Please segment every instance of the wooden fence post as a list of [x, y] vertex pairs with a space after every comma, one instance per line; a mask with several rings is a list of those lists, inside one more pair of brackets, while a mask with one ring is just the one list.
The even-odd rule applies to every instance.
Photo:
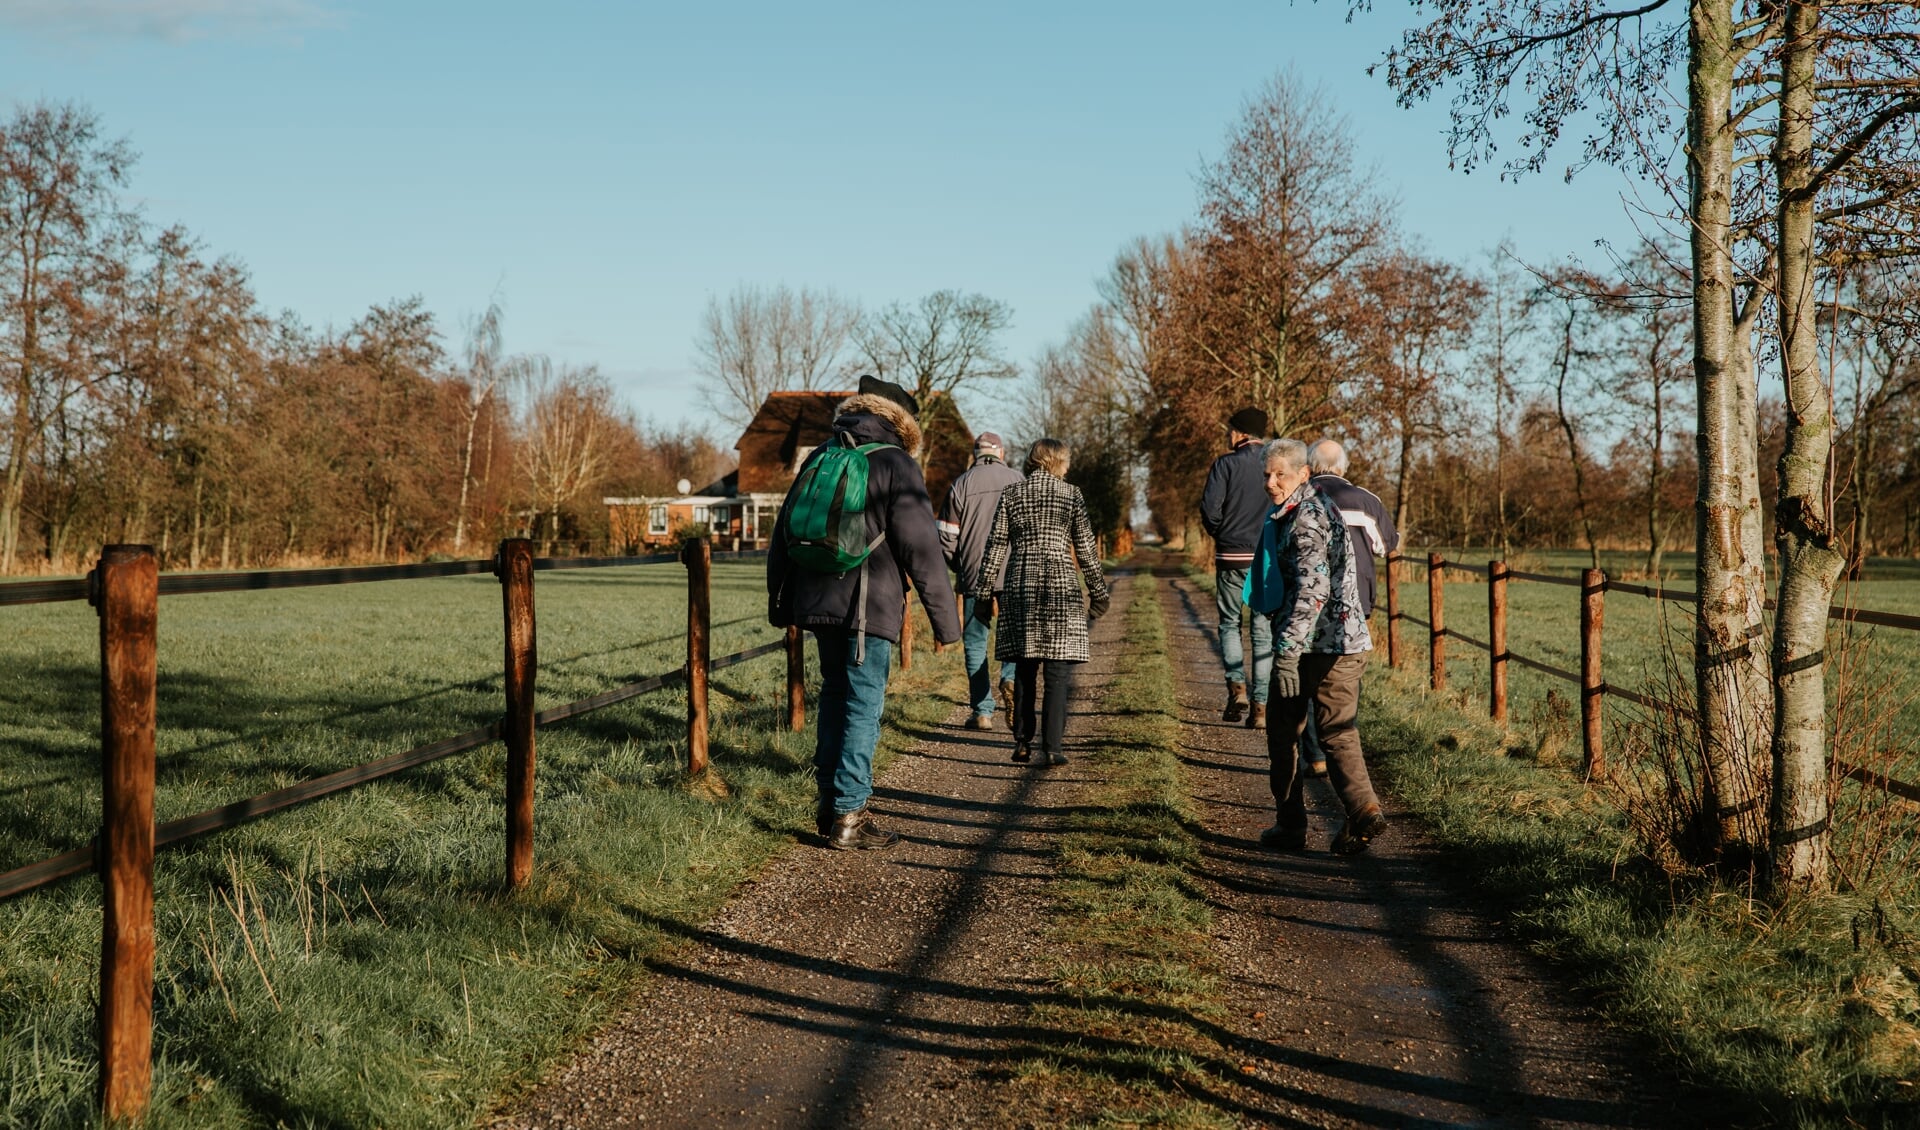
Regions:
[[515, 537], [500, 542], [495, 568], [502, 587], [505, 648], [505, 711], [502, 734], [507, 748], [506, 775], [506, 885], [511, 889], [523, 888], [530, 879], [533, 847], [537, 654], [532, 541]]
[[100, 618], [103, 780], [102, 828], [99, 841], [103, 912], [99, 1015], [102, 1111], [108, 1122], [137, 1120], [148, 1110], [151, 1085], [152, 998], [155, 942], [153, 905], [154, 807], [157, 644], [157, 564], [150, 545], [107, 545], [93, 576], [92, 598]]
[[1605, 773], [1602, 713], [1605, 689], [1602, 673], [1602, 636], [1604, 617], [1605, 574], [1601, 570], [1589, 569], [1583, 572], [1580, 623], [1581, 645], [1581, 715], [1586, 779], [1590, 781]]
[[690, 539], [682, 548], [682, 559], [688, 569], [688, 597], [687, 666], [689, 775], [703, 773], [708, 765], [708, 700], [711, 612], [711, 543], [707, 537]]
[[1441, 555], [1434, 553], [1429, 555], [1429, 572], [1428, 577], [1430, 636], [1430, 688], [1434, 691], [1444, 690], [1446, 685], [1443, 576], [1445, 562]]
[[1490, 700], [1490, 716], [1493, 721], [1504, 723], [1508, 715], [1508, 671], [1507, 626], [1509, 569], [1505, 561], [1491, 561], [1488, 568], [1489, 603]]
[[804, 669], [804, 635], [799, 627], [789, 625], [786, 630], [788, 728], [794, 732], [801, 732], [805, 726]]
[[1397, 591], [1399, 555], [1397, 551], [1389, 551], [1385, 558], [1385, 570], [1387, 621], [1386, 625], [1388, 660], [1390, 669], [1398, 669], [1401, 665], [1401, 655], [1399, 643], [1399, 600]]

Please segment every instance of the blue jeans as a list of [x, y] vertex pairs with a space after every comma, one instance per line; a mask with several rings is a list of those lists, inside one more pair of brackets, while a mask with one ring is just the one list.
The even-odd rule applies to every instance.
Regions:
[[1248, 569], [1221, 569], [1216, 572], [1216, 599], [1219, 615], [1219, 643], [1226, 679], [1230, 683], [1249, 684], [1251, 701], [1264, 704], [1268, 700], [1270, 676], [1273, 662], [1271, 617], [1260, 613], [1251, 612], [1251, 642], [1254, 668], [1252, 680], [1248, 679], [1245, 667], [1241, 628], [1243, 610], [1242, 593]]
[[859, 810], [871, 797], [873, 760], [879, 734], [893, 643], [870, 635], [865, 640], [865, 663], [855, 665], [855, 633], [842, 629], [814, 628], [822, 674], [822, 684], [817, 707], [817, 736], [814, 763], [820, 807], [837, 815]]
[[[976, 600], [968, 596], [964, 602], [963, 651], [974, 714], [991, 716], [996, 709], [995, 687], [989, 668], [990, 655], [988, 645], [990, 627], [974, 617]], [[999, 677], [1003, 680], [1014, 680], [1016, 672], [1014, 662], [1005, 662], [1000, 665]]]

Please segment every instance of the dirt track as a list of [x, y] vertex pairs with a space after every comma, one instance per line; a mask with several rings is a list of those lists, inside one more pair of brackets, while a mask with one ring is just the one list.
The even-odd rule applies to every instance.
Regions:
[[[1055, 1126], [1088, 1113], [1007, 1071], [1008, 1054], [1062, 1046], [1070, 1038], [1034, 1022], [1029, 1009], [1050, 993], [1041, 976], [1053, 833], [1083, 791], [1086, 759], [1049, 769], [1010, 764], [1007, 735], [966, 732], [959, 708], [883, 778], [874, 806], [907, 841], [887, 854], [836, 853], [799, 843], [695, 936], [654, 966], [657, 976], [626, 1013], [497, 1125], [536, 1127], [693, 1126]], [[1208, 1028], [1239, 1070], [1194, 1093], [1239, 1124], [1305, 1126], [1655, 1126], [1704, 1121], [1676, 1111], [1670, 1087], [1638, 1070], [1626, 1044], [1574, 1004], [1558, 980], [1522, 953], [1446, 879], [1446, 860], [1400, 817], [1371, 854], [1351, 860], [1325, 854], [1333, 798], [1321, 782], [1309, 792], [1317, 827], [1308, 853], [1272, 854], [1253, 839], [1271, 819], [1262, 734], [1219, 722], [1220, 682], [1203, 597], [1179, 576], [1122, 577], [1113, 606], [1124, 609], [1132, 586], [1154, 584], [1167, 618], [1182, 711], [1182, 749], [1204, 841], [1198, 879], [1212, 905], [1221, 968], [1229, 972], [1227, 1021]], [[1069, 730], [1070, 755], [1099, 739], [1097, 706], [1122, 616], [1100, 622]]]

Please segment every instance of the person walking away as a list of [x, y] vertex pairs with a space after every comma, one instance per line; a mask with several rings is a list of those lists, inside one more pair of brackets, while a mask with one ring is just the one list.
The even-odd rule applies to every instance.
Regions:
[[1372, 644], [1360, 601], [1355, 553], [1348, 527], [1331, 499], [1313, 484], [1304, 443], [1280, 438], [1264, 448], [1265, 478], [1273, 510], [1263, 529], [1252, 580], [1250, 603], [1255, 610], [1272, 613], [1275, 628], [1271, 699], [1274, 711], [1268, 734], [1270, 781], [1277, 808], [1276, 822], [1260, 835], [1262, 844], [1296, 850], [1305, 847], [1308, 829], [1298, 745], [1310, 709], [1326, 752], [1331, 781], [1345, 813], [1345, 822], [1329, 847], [1338, 855], [1361, 852], [1389, 827], [1370, 780], [1357, 725], [1358, 687]]
[[[976, 591], [982, 561], [1003, 490], [1024, 480], [1022, 475], [1004, 462], [1004, 444], [999, 434], [985, 430], [975, 438], [973, 464], [951, 486], [941, 512], [939, 530], [946, 561], [955, 574], [955, 589], [963, 595], [963, 643], [972, 712], [966, 724], [970, 730], [993, 730], [996, 689], [989, 665], [988, 637], [991, 614], [985, 619], [975, 616]], [[1007, 661], [999, 665], [997, 690], [1001, 706], [1012, 719], [1016, 665]], [[990, 587], [996, 600], [1002, 585], [1002, 577], [995, 576]]]
[[1246, 726], [1257, 729], [1265, 727], [1272, 628], [1264, 616], [1251, 616], [1250, 632], [1254, 669], [1250, 696], [1242, 640], [1243, 590], [1270, 504], [1265, 491], [1261, 447], [1269, 426], [1267, 413], [1253, 406], [1236, 411], [1227, 422], [1230, 451], [1213, 460], [1200, 503], [1201, 526], [1215, 542], [1214, 560], [1220, 655], [1229, 692], [1222, 719], [1231, 723], [1246, 718]]
[[1025, 461], [1026, 480], [1003, 491], [973, 593], [975, 614], [992, 616], [991, 578], [1004, 572], [1000, 624], [996, 640], [996, 658], [1016, 663], [1015, 706], [1012, 717], [1015, 762], [1030, 762], [1036, 734], [1036, 683], [1044, 676], [1044, 705], [1037, 735], [1045, 764], [1066, 764], [1063, 746], [1067, 706], [1077, 666], [1088, 659], [1088, 624], [1109, 610], [1110, 592], [1101, 567], [1098, 546], [1080, 489], [1064, 481], [1070, 462], [1070, 448], [1058, 439], [1044, 438], [1034, 442]]
[[[1354, 552], [1362, 615], [1370, 620], [1375, 603], [1378, 560], [1399, 547], [1399, 536], [1390, 512], [1378, 495], [1347, 480], [1349, 457], [1341, 443], [1324, 438], [1309, 446], [1308, 455], [1312, 476], [1311, 482], [1334, 502], [1347, 526]], [[1326, 761], [1311, 713], [1301, 748], [1313, 776], [1326, 775]]]
[[[775, 627], [799, 626], [814, 635], [822, 674], [814, 764], [818, 794], [815, 822], [831, 849], [890, 848], [899, 836], [876, 825], [871, 816], [872, 770], [893, 648], [899, 641], [905, 613], [905, 581], [912, 578], [939, 646], [960, 640], [961, 630], [924, 478], [914, 456], [921, 444], [917, 401], [897, 385], [863, 375], [857, 394], [837, 407], [831, 438], [808, 456], [782, 504], [767, 560], [768, 618]], [[850, 485], [864, 476], [864, 504], [849, 507]]]

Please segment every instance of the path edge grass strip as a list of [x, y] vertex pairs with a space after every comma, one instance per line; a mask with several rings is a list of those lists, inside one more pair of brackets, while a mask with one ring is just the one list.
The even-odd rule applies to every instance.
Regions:
[[1032, 1048], [1016, 1071], [1028, 1084], [1046, 1092], [1056, 1109], [1074, 1111], [1076, 1124], [1205, 1127], [1236, 1125], [1227, 1114], [1196, 1096], [1219, 1091], [1229, 1056], [1210, 1032], [1226, 1006], [1212, 951], [1210, 909], [1188, 872], [1201, 858], [1185, 772], [1179, 760], [1180, 716], [1156, 578], [1142, 569], [1134, 577], [1114, 676], [1100, 698], [1105, 723], [1087, 758], [1095, 783], [1079, 801], [1056, 846], [1055, 899], [1049, 931], [1051, 1002], [1033, 1007], [1034, 1021], [1059, 1034], [1046, 1048]]

